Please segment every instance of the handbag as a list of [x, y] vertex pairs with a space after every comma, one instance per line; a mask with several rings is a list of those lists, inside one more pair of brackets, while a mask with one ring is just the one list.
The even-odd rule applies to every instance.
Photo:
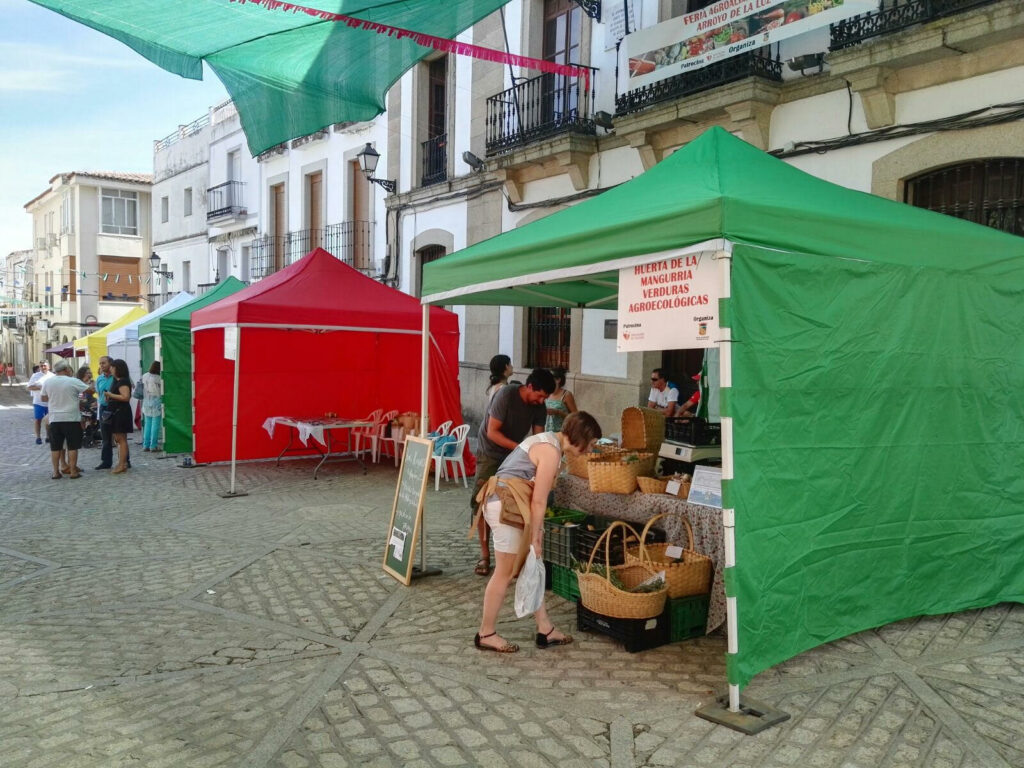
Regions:
[[113, 418], [113, 411], [109, 408], [103, 409], [99, 419], [100, 423], [104, 425], [111, 425]]
[[133, 392], [133, 397], [138, 400], [144, 400], [145, 390], [144, 384], [141, 378], [136, 382]]

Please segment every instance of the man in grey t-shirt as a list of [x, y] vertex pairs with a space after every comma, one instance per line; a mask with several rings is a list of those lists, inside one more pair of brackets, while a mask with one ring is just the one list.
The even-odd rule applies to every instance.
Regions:
[[[476, 481], [470, 500], [471, 508], [475, 511], [477, 507], [475, 499], [478, 492], [495, 473], [502, 462], [526, 437], [543, 431], [546, 419], [545, 401], [555, 389], [554, 377], [548, 369], [537, 368], [533, 370], [524, 385], [508, 385], [494, 394], [487, 409], [478, 434], [479, 445], [477, 453]], [[478, 524], [481, 552], [481, 556], [475, 567], [475, 573], [486, 576], [490, 571], [489, 530], [481, 515]]]

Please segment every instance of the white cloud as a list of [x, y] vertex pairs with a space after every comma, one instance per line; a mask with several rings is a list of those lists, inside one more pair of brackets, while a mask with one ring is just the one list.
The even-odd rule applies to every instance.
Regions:
[[37, 69], [25, 70], [0, 69], [0, 93], [7, 92], [61, 92], [68, 91], [72, 86], [75, 79], [74, 72], [59, 70], [41, 70]]

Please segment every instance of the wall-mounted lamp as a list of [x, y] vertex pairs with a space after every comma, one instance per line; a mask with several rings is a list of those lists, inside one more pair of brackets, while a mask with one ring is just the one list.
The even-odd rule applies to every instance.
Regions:
[[612, 115], [605, 111], [597, 111], [594, 116], [594, 122], [596, 126], [603, 128], [607, 130], [612, 130], [614, 127]]
[[373, 175], [375, 171], [380, 157], [379, 153], [374, 150], [370, 143], [366, 143], [364, 149], [357, 156], [361, 170], [368, 181], [379, 185], [393, 195], [397, 189], [396, 181], [392, 180], [374, 178]]
[[173, 279], [173, 272], [160, 269], [161, 259], [155, 252], [151, 252], [150, 260], [151, 270], [154, 274], [164, 277], [168, 279]]
[[485, 161], [484, 161], [470, 151], [465, 151], [462, 155], [463, 161], [474, 171], [483, 171], [485, 167]]
[[791, 71], [799, 71], [802, 75], [806, 76], [805, 69], [817, 68], [818, 73], [823, 72], [824, 56], [825, 55], [822, 51], [817, 53], [805, 54], [792, 58], [786, 62]]

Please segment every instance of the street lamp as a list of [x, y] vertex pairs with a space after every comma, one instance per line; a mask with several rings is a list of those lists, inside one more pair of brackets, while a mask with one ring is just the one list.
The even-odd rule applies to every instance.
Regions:
[[157, 275], [162, 276], [168, 279], [173, 279], [173, 271], [164, 270], [160, 268], [161, 262], [161, 258], [153, 251], [149, 259], [152, 272]]
[[396, 181], [392, 180], [374, 178], [373, 175], [375, 171], [380, 157], [379, 153], [374, 150], [370, 143], [366, 143], [364, 149], [357, 156], [361, 170], [368, 181], [379, 185], [389, 193], [394, 194], [397, 188]]

